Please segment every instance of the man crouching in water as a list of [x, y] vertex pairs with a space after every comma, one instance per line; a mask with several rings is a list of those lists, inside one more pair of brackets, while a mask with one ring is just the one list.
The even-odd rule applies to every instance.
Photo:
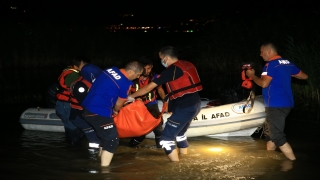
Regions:
[[163, 84], [166, 84], [169, 100], [169, 104], [168, 111], [173, 113], [168, 119], [160, 139], [160, 143], [171, 161], [179, 161], [178, 152], [176, 149], [176, 140], [180, 155], [181, 154], [187, 154], [187, 148], [189, 145], [185, 133], [189, 127], [192, 120], [196, 117], [200, 110], [201, 106], [201, 100], [198, 91], [202, 90], [200, 79], [195, 66], [190, 62], [182, 60], [178, 60], [178, 54], [175, 48], [168, 46], [162, 48], [159, 53], [161, 63], [166, 69], [161, 73], [159, 78], [155, 79], [150, 83], [129, 96], [128, 99], [131, 100], [136, 97], [143, 95], [151, 91], [155, 88]]

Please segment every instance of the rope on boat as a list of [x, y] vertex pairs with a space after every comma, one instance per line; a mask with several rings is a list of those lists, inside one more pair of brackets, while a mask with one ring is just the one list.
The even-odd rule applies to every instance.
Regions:
[[[250, 113], [253, 108], [255, 99], [255, 85], [253, 84], [252, 88], [245, 104], [243, 107], [243, 113], [248, 113]], [[250, 106], [247, 111], [247, 112], [246, 111], [247, 105], [248, 107], [249, 102], [251, 102]]]
[[261, 132], [260, 138], [261, 140], [263, 133], [264, 135], [264, 126], [260, 127], [261, 130], [262, 128], [262, 134]]
[[262, 137], [262, 136], [264, 133], [264, 125], [260, 126], [258, 126], [254, 133], [259, 133], [260, 131], [261, 130], [262, 130], [260, 136], [261, 139]]
[[[250, 113], [253, 108], [254, 104], [255, 96], [255, 83], [253, 83], [253, 80], [247, 76], [246, 75], [246, 71], [253, 68], [253, 64], [252, 62], [250, 63], [244, 63], [242, 64], [242, 68], [241, 77], [243, 81], [242, 83], [242, 87], [247, 89], [251, 89], [250, 93], [244, 106], [243, 107], [243, 113], [249, 113]], [[251, 101], [250, 107], [248, 108], [247, 107], [250, 101]], [[246, 111], [246, 109], [248, 109], [247, 112]]]

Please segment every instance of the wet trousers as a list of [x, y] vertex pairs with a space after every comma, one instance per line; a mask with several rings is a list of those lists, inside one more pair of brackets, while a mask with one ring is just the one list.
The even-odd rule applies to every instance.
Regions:
[[70, 116], [71, 107], [69, 102], [65, 102], [57, 100], [55, 108], [56, 112], [56, 114], [62, 121], [64, 123], [65, 133], [67, 141], [68, 142], [72, 144], [79, 144], [83, 136], [83, 132], [79, 129], [69, 120]]
[[175, 141], [177, 141], [177, 144], [178, 148], [185, 148], [189, 146], [185, 133], [189, 127], [193, 119], [197, 116], [200, 111], [201, 106], [201, 102], [200, 100], [196, 102], [195, 101], [194, 105], [184, 108], [177, 107], [173, 109], [172, 115], [168, 118], [163, 131], [162, 130], [162, 135], [160, 139], [160, 143], [164, 149], [166, 154], [170, 154], [176, 147]]
[[107, 151], [111, 153], [114, 153], [119, 143], [118, 133], [114, 122], [113, 118], [109, 117], [100, 116], [94, 113], [93, 113], [86, 109], [84, 109], [83, 115], [84, 119], [88, 122], [88, 124], [92, 126], [97, 134], [98, 137], [100, 138], [101, 142], [100, 146], [102, 146], [102, 149]]
[[82, 131], [88, 140], [89, 142], [89, 147], [91, 147], [90, 145], [91, 143], [100, 144], [101, 142], [100, 138], [99, 138], [94, 130], [91, 126], [91, 125], [87, 123], [83, 117], [82, 112], [84, 112], [76, 109], [71, 108], [71, 114], [70, 119], [73, 124]]
[[285, 132], [284, 134], [285, 122], [287, 115], [290, 113], [291, 109], [292, 108], [277, 108], [267, 107], [269, 108], [265, 108], [266, 116], [266, 121], [264, 130], [264, 134], [266, 141], [272, 140], [275, 144], [277, 146], [281, 146], [285, 144], [287, 142]]

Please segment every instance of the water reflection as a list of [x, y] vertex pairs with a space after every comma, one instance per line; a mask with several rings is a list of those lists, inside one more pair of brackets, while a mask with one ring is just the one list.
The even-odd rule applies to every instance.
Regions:
[[289, 160], [283, 160], [281, 164], [280, 163], [281, 168], [281, 171], [285, 171], [284, 172], [288, 171], [293, 168], [293, 161]]
[[[297, 172], [309, 172], [307, 176], [319, 177], [318, 172], [319, 165], [310, 157], [319, 157], [315, 151], [310, 152], [296, 151], [297, 161], [293, 162], [286, 159], [284, 155], [279, 151], [265, 151], [265, 142], [263, 139], [251, 137], [220, 137], [216, 138], [202, 137], [189, 138], [190, 146], [188, 150], [188, 154], [180, 156], [180, 162], [169, 162], [162, 149], [157, 149], [154, 144], [153, 140], [147, 139], [137, 148], [131, 148], [127, 146], [129, 139], [122, 139], [111, 163], [110, 167], [100, 167], [100, 158], [97, 157], [97, 152], [87, 148], [87, 143], [85, 139], [81, 145], [76, 147], [68, 146], [65, 142], [64, 133], [54, 133], [34, 131], [23, 131], [20, 137], [13, 139], [4, 139], [9, 146], [1, 149], [2, 158], [1, 163], [1, 173], [4, 177], [13, 178], [23, 178], [28, 177], [36, 179], [74, 179], [119, 179], [128, 180], [137, 179], [141, 180], [146, 179], [251, 179], [284, 179], [288, 178], [293, 179], [303, 176], [297, 176]], [[294, 150], [304, 148], [300, 146], [310, 145], [306, 140], [300, 143], [300, 139], [296, 141], [290, 140]], [[319, 144], [315, 148], [319, 148]]]

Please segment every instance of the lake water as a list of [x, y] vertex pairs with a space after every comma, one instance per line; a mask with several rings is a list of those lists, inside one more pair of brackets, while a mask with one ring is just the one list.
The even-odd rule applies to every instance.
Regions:
[[110, 166], [101, 168], [96, 152], [88, 151], [86, 138], [81, 145], [73, 147], [66, 145], [64, 133], [59, 133], [23, 130], [17, 120], [9, 118], [4, 124], [1, 135], [1, 158], [0, 167], [1, 179], [40, 179], [44, 180], [59, 179], [75, 180], [79, 179], [98, 180], [107, 180], [112, 179], [127, 180], [172, 179], [176, 180], [195, 179], [239, 180], [260, 179], [306, 179], [320, 179], [320, 142], [317, 137], [320, 127], [317, 121], [307, 122], [288, 119], [286, 129], [287, 138], [295, 153], [297, 160], [293, 162], [289, 160], [279, 151], [265, 151], [265, 140], [260, 137], [260, 132], [248, 137], [241, 137], [217, 138], [201, 137], [189, 138], [190, 147], [187, 155], [180, 156], [180, 162], [170, 162], [162, 149], [156, 149], [153, 140], [147, 138], [139, 148], [131, 148], [127, 146], [129, 139], [121, 139]]

